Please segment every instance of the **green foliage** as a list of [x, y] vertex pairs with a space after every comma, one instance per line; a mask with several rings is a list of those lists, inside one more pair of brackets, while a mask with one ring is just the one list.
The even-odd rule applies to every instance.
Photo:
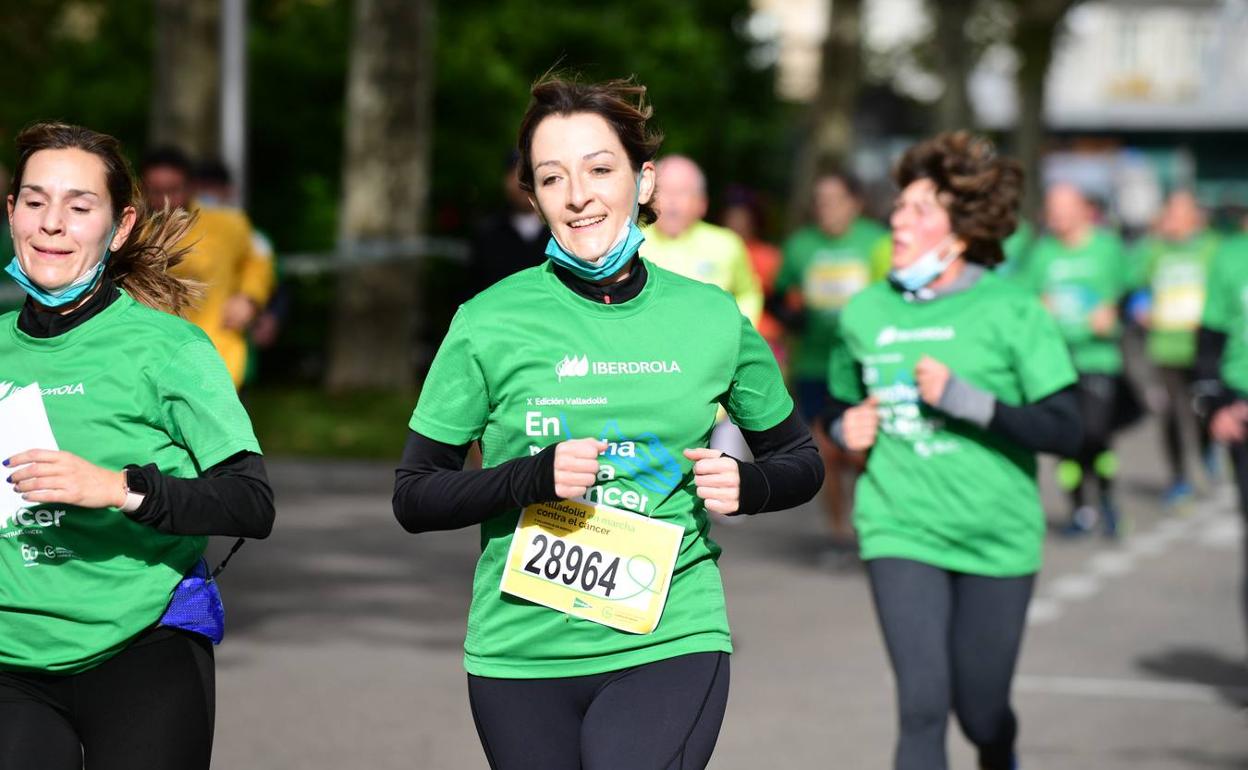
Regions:
[[331, 456], [359, 458], [396, 459], [401, 456], [407, 432], [407, 425], [416, 401], [416, 394], [379, 392], [331, 396], [317, 388], [287, 388], [278, 389], [259, 389], [246, 394], [245, 403], [261, 446], [267, 455]]
[[350, 3], [345, 0], [265, 0], [251, 3], [249, 51], [250, 92], [249, 105], [250, 198], [248, 207], [255, 222], [268, 234], [281, 251], [327, 250], [334, 245], [339, 200], [344, 124], [345, 77], [350, 30]]
[[[555, 65], [596, 79], [634, 74], [649, 88], [659, 127], [667, 134], [664, 151], [688, 153], [705, 166], [715, 192], [731, 181], [743, 181], [780, 193], [788, 170], [790, 113], [774, 100], [773, 72], [752, 70], [747, 64], [748, 42], [734, 31], [749, 13], [749, 0], [632, 0], [607, 3], [575, 3], [564, 0], [461, 0], [437, 2], [435, 127], [432, 190], [435, 229], [462, 234], [477, 214], [501, 203], [500, 179], [532, 81]], [[250, 211], [281, 251], [329, 249], [333, 246], [341, 187], [345, 75], [351, 23], [351, 0], [254, 0], [250, 4]], [[0, 35], [7, 77], [0, 107], [0, 162], [11, 165], [13, 149], [9, 138], [24, 124], [49, 117], [79, 122], [118, 136], [135, 159], [146, 147], [152, 81], [154, 12], [152, 0], [24, 0], [7, 4]]]
[[24, 125], [40, 120], [60, 120], [87, 125], [120, 138], [133, 157], [139, 152], [146, 137], [151, 84], [153, 9], [149, 0], [24, 0], [6, 4], [0, 28], [0, 49], [3, 53], [4, 89], [0, 102], [0, 162], [11, 168], [14, 155], [12, 138]]
[[551, 68], [579, 72], [591, 80], [632, 75], [648, 86], [658, 125], [666, 135], [663, 151], [689, 154], [705, 166], [714, 193], [730, 181], [745, 182], [782, 192], [789, 165], [785, 129], [792, 116], [774, 99], [773, 71], [755, 71], [746, 64], [749, 44], [734, 31], [750, 12], [747, 0], [701, 0], [679, 3], [657, 0], [604, 3], [576, 3], [565, 0], [463, 0], [439, 4], [434, 194], [443, 225], [456, 226], [462, 219], [453, 213], [477, 210], [501, 201], [500, 182], [532, 81]]

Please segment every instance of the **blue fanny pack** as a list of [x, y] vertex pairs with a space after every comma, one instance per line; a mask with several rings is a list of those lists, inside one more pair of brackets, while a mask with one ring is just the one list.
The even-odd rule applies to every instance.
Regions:
[[245, 541], [240, 537], [217, 568], [210, 573], [206, 560], [201, 557], [188, 574], [184, 576], [175, 588], [169, 603], [158, 625], [186, 630], [203, 635], [217, 645], [223, 640], [225, 628], [225, 612], [219, 589], [215, 579], [225, 567], [229, 560]]

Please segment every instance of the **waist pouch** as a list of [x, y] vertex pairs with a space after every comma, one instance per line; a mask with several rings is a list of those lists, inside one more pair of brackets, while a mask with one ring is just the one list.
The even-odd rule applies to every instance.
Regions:
[[210, 573], [206, 560], [201, 557], [188, 574], [184, 576], [175, 588], [165, 612], [157, 625], [186, 630], [203, 635], [212, 641], [215, 646], [223, 640], [225, 628], [225, 612], [218, 585], [215, 579], [244, 541], [240, 538], [217, 568]]

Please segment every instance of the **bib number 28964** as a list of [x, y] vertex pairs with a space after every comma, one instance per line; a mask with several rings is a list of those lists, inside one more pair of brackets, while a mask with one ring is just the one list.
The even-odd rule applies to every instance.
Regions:
[[523, 568], [526, 572], [553, 581], [557, 580], [568, 586], [579, 586], [584, 591], [609, 599], [616, 588], [616, 578], [621, 560], [620, 556], [575, 544], [570, 545], [563, 539], [553, 535], [537, 534], [531, 542], [532, 557], [527, 560]]
[[676, 558], [684, 528], [612, 507], [579, 500], [561, 500], [527, 506], [520, 516], [508, 556], [500, 589], [504, 592], [577, 617], [633, 633], [650, 633], [658, 625], [670, 586]]

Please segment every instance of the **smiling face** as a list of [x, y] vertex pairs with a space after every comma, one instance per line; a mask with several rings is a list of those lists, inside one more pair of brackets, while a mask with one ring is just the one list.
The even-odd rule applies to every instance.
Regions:
[[[892, 268], [897, 269], [905, 268], [926, 252], [946, 242], [954, 235], [948, 212], [938, 199], [936, 185], [929, 179], [921, 178], [912, 182], [904, 188], [896, 200], [890, 220], [892, 231]], [[958, 240], [952, 245], [960, 251], [965, 250], [965, 244]]]
[[120, 223], [110, 240], [114, 217], [106, 180], [105, 164], [99, 157], [79, 149], [39, 150], [30, 156], [23, 171], [17, 195], [8, 197], [8, 214], [17, 257], [23, 270], [33, 283], [49, 292], [58, 292], [95, 267], [107, 249], [117, 249], [125, 242], [135, 218], [135, 209], [127, 208], [122, 214]]
[[545, 220], [559, 243], [576, 257], [587, 262], [596, 262], [612, 247], [638, 201], [647, 203], [654, 190], [654, 165], [648, 161], [642, 166], [639, 196], [637, 176], [623, 145], [607, 121], [594, 113], [575, 113], [570, 115], [552, 115], [542, 120], [533, 134], [531, 154], [534, 178], [534, 205]]

